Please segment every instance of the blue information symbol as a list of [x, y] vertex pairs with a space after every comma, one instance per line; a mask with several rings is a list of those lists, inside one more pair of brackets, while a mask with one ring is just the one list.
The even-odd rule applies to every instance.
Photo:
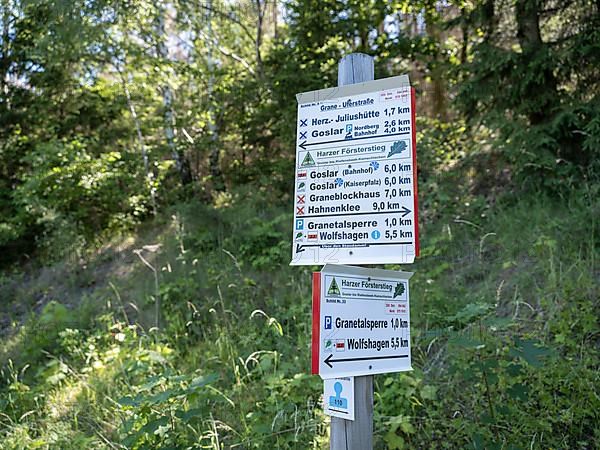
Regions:
[[381, 234], [378, 230], [374, 230], [371, 234], [372, 238], [377, 240], [378, 239], [380, 238]]
[[343, 389], [342, 383], [336, 382], [334, 385], [334, 390], [336, 394], [335, 396], [329, 396], [329, 406], [339, 408], [348, 409], [348, 402], [347, 398], [341, 397], [341, 393]]

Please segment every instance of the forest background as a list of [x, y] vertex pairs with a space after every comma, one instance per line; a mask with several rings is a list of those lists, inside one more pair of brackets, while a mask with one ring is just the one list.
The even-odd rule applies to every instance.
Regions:
[[347, 53], [362, 52], [374, 56], [376, 78], [408, 73], [417, 91], [417, 143], [422, 255], [412, 267], [411, 296], [414, 371], [375, 377], [375, 440], [377, 448], [580, 449], [600, 448], [599, 316], [600, 120], [600, 2], [589, 0], [400, 0], [294, 1], [0, 0], [0, 439], [0, 449], [72, 449], [327, 448], [328, 419], [321, 411], [322, 382], [309, 374], [310, 324], [310, 273], [318, 267], [290, 268], [297, 93], [336, 85], [338, 60]]

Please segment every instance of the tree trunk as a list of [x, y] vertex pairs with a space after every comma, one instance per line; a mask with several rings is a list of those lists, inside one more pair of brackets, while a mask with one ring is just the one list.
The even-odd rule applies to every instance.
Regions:
[[542, 46], [542, 42], [539, 24], [539, 14], [537, 0], [517, 0], [515, 9], [516, 13], [517, 29], [517, 37], [524, 54], [527, 53], [536, 51]]
[[[515, 10], [517, 27], [517, 38], [521, 47], [523, 55], [525, 61], [530, 62], [544, 57], [545, 47], [541, 37], [539, 22], [539, 7], [538, 0], [516, 0]], [[527, 114], [531, 125], [542, 123], [552, 116], [553, 111], [556, 100], [557, 83], [551, 67], [536, 62], [535, 66], [538, 73], [534, 80], [527, 85], [528, 97], [537, 99], [537, 108]]]
[[[433, 57], [432, 68], [430, 72], [432, 89], [432, 108], [433, 116], [443, 121], [447, 121], [447, 99], [446, 86], [444, 78], [444, 73], [441, 60], [437, 51]], [[426, 33], [437, 43], [441, 43], [441, 32], [440, 28], [431, 14], [427, 13], [425, 16]], [[430, 5], [429, 8], [434, 8], [434, 5]]]
[[[209, 117], [209, 121], [208, 125], [210, 136], [210, 148], [208, 161], [209, 163], [209, 170], [213, 185], [214, 191], [224, 191], [225, 187], [220, 165], [220, 149], [218, 141], [218, 128], [216, 122], [213, 94], [214, 88], [214, 63], [212, 55], [212, 43], [209, 43], [208, 49], [207, 62], [209, 74], [208, 85]], [[209, 0], [208, 4], [207, 13], [208, 34], [212, 40], [215, 39], [212, 35], [212, 1]]]
[[157, 207], [153, 183], [154, 175], [150, 170], [149, 163], [149, 159], [142, 130], [140, 121], [133, 103], [125, 75], [120, 68], [116, 66], [117, 71], [119, 75], [123, 89], [126, 95], [127, 104], [135, 126], [137, 136], [145, 172], [146, 182], [149, 190], [153, 212], [155, 216], [157, 213]]
[[10, 53], [10, 18], [11, 14], [8, 2], [3, 2], [0, 8], [2, 11], [2, 54], [0, 60], [0, 92], [6, 104], [6, 109], [10, 109], [9, 88], [9, 70], [11, 62]]
[[274, 40], [277, 40], [279, 36], [278, 35], [278, 2], [273, 0], [272, 5], [272, 9], [273, 15], [272, 13], [273, 19], [273, 36]]
[[492, 37], [496, 29], [497, 20], [495, 12], [494, 0], [487, 0], [482, 6], [481, 13], [482, 11], [482, 23], [484, 30], [486, 40], [490, 40]]
[[266, 8], [267, 3], [265, 0], [264, 5], [261, 5], [261, 0], [256, 0], [257, 18], [257, 24], [255, 46], [256, 60], [256, 64], [257, 68], [256, 72], [259, 78], [263, 77], [262, 76], [262, 60], [261, 49], [263, 38], [263, 28], [264, 16]]
[[466, 14], [464, 8], [461, 8], [460, 14], [463, 19], [461, 25], [461, 35], [462, 41], [460, 55], [460, 60], [462, 66], [467, 63], [468, 42], [469, 38], [469, 24], [465, 16]]
[[[175, 146], [175, 117], [173, 107], [173, 96], [171, 88], [167, 82], [161, 88], [161, 92], [163, 99], [165, 127], [165, 133], [167, 144], [174, 160], [179, 173], [182, 185], [186, 185], [192, 182], [191, 168], [189, 162], [183, 153]], [[158, 43], [157, 44], [157, 55], [162, 60], [166, 60], [168, 56], [166, 41], [163, 9], [159, 8], [156, 27]]]

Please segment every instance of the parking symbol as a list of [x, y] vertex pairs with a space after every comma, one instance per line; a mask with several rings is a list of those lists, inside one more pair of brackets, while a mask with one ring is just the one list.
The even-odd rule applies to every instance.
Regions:
[[332, 329], [332, 316], [325, 316], [325, 320], [324, 327], [326, 329]]
[[303, 230], [304, 228], [304, 219], [297, 219], [296, 222], [296, 230]]

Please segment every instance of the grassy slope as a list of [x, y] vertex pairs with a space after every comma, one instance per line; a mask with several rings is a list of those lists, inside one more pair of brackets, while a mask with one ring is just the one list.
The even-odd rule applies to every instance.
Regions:
[[[163, 223], [91, 258], [86, 265], [65, 263], [34, 275], [5, 277], [1, 290], [4, 317], [18, 318], [12, 327], [5, 324], [0, 377], [0, 448], [221, 448], [324, 448], [328, 424], [319, 407], [320, 380], [308, 375], [310, 330], [310, 268], [289, 268], [289, 208], [274, 208], [265, 191], [221, 199], [219, 209], [187, 204], [176, 207]], [[376, 376], [376, 441], [379, 448], [595, 448], [600, 442], [597, 427], [600, 408], [598, 364], [598, 195], [583, 191], [557, 201], [533, 194], [516, 198], [506, 196], [492, 204], [455, 180], [446, 180], [443, 190], [430, 179], [423, 189], [422, 258], [417, 262], [411, 288], [414, 372]], [[139, 254], [157, 271], [158, 296], [153, 272], [133, 251], [153, 243]], [[159, 329], [155, 328], [157, 295], [160, 301]], [[25, 311], [32, 313], [21, 327]]]

